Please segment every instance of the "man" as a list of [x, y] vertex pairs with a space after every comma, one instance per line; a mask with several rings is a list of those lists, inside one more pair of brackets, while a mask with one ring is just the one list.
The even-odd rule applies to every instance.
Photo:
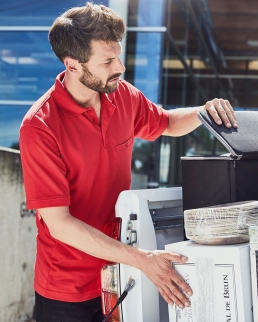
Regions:
[[188, 133], [201, 124], [196, 115], [198, 110], [207, 109], [218, 124], [225, 123], [228, 127], [237, 125], [233, 110], [228, 101], [216, 99], [201, 107], [180, 109], [168, 111], [156, 106], [144, 97], [140, 91], [120, 78], [125, 69], [119, 58], [121, 51], [120, 43], [125, 31], [125, 26], [121, 18], [115, 12], [104, 6], [87, 3], [86, 6], [71, 9], [55, 20], [49, 32], [49, 38], [53, 51], [65, 65], [66, 71], [57, 76], [55, 85], [33, 105], [24, 118], [20, 131], [20, 144], [27, 204], [28, 209], [37, 209], [36, 219], [38, 228], [34, 286], [36, 293], [36, 322], [57, 322], [102, 321], [100, 294], [100, 267], [103, 260], [127, 264], [138, 268], [154, 283], [165, 300], [171, 305], [175, 304], [182, 308], [191, 305], [187, 296], [191, 296], [192, 292], [190, 288], [171, 266], [171, 261], [183, 263], [187, 260], [184, 256], [163, 251], [144, 251], [121, 243], [103, 234], [103, 227], [114, 218], [115, 203], [120, 192], [130, 188], [132, 147], [134, 136], [153, 141], [161, 135], [178, 136]]

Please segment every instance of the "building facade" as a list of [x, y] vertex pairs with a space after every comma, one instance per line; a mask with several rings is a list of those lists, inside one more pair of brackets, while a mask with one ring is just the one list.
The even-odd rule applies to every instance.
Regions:
[[[104, 4], [119, 12], [126, 22], [127, 32], [123, 45], [124, 51], [122, 56], [126, 69], [124, 78], [138, 88], [151, 100], [167, 109], [189, 106], [198, 106], [215, 97], [228, 99], [235, 109], [256, 109], [258, 105], [258, 40], [257, 36], [258, 20], [258, 3], [254, 0], [230, 0], [226, 1], [220, 0], [103, 0], [94, 2]], [[54, 83], [56, 75], [64, 69], [63, 65], [53, 53], [48, 41], [48, 30], [56, 17], [70, 7], [84, 5], [80, 0], [46, 1], [10, 0], [0, 5], [0, 146], [18, 148], [18, 133], [22, 118], [31, 105]], [[162, 137], [153, 143], [135, 139], [132, 166], [132, 172], [146, 176], [149, 186], [176, 186], [181, 184], [180, 156], [202, 154], [221, 154], [227, 151], [205, 128], [201, 127], [195, 131], [181, 138]]]

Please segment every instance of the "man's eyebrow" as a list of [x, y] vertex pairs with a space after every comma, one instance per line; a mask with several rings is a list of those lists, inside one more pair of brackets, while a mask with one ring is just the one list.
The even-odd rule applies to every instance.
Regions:
[[[111, 61], [117, 58], [115, 57], [109, 57], [107, 58], [102, 59], [105, 61]], [[118, 56], [121, 56], [123, 52], [121, 51]]]
[[111, 61], [115, 59], [114, 57], [109, 57], [111, 58], [105, 58], [104, 61]]

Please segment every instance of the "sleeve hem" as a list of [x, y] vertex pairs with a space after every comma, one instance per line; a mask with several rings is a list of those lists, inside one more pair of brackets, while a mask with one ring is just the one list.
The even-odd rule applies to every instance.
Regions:
[[169, 121], [168, 111], [167, 110], [163, 110], [163, 114], [162, 123], [158, 132], [159, 132], [159, 136], [162, 135], [162, 134], [166, 129], [168, 127]]
[[27, 209], [31, 209], [46, 208], [51, 207], [66, 206], [70, 206], [70, 197], [60, 197], [58, 198], [46, 199], [42, 199], [34, 200], [36, 199], [30, 200], [26, 200], [26, 207]]
[[167, 128], [169, 119], [168, 115], [168, 111], [164, 109], [162, 109], [162, 121], [161, 119], [160, 125], [156, 133], [155, 132], [155, 136], [153, 135], [149, 137], [148, 138], [149, 141], [153, 141], [155, 140], [162, 135], [166, 128]]

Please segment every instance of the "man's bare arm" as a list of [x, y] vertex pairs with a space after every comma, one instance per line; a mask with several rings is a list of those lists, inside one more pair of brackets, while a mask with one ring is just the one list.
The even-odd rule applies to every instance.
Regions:
[[42, 208], [38, 210], [42, 218], [47, 226], [52, 237], [64, 243], [74, 247], [82, 251], [95, 257], [101, 258], [112, 262], [123, 263], [138, 268], [154, 283], [165, 300], [170, 304], [174, 303], [180, 307], [189, 306], [190, 302], [184, 294], [185, 293], [189, 295], [193, 294], [190, 288], [171, 266], [171, 261], [183, 263], [188, 259], [180, 255], [171, 253], [167, 251], [148, 251], [140, 250], [134, 247], [126, 245], [107, 236], [98, 230], [90, 226], [70, 215], [68, 207], [53, 207], [51, 208]]
[[174, 109], [169, 111], [169, 123], [167, 129], [163, 133], [163, 135], [172, 136], [181, 136], [189, 133], [201, 125], [201, 121], [198, 119], [197, 115], [198, 111], [203, 110], [207, 110], [213, 118], [218, 125], [224, 123], [226, 127], [237, 127], [237, 122], [233, 108], [227, 100], [219, 99], [215, 99], [208, 102], [204, 105], [199, 107], [189, 108], [182, 108]]

